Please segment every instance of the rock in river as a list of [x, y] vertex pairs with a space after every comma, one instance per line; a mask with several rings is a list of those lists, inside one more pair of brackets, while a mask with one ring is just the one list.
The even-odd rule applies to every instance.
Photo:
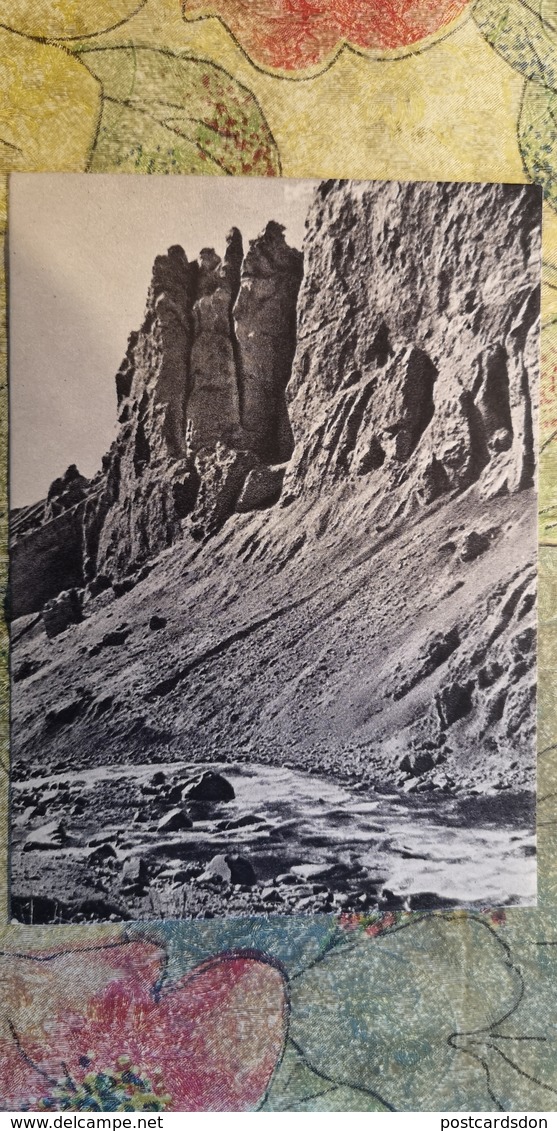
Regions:
[[217, 881], [234, 884], [243, 884], [251, 886], [256, 882], [256, 876], [252, 864], [244, 857], [228, 854], [219, 854], [212, 858], [205, 871], [200, 877], [200, 881]]
[[210, 772], [204, 772], [200, 778], [185, 787], [182, 794], [183, 800], [208, 802], [227, 801], [234, 799], [235, 793], [231, 784], [221, 774]]
[[192, 828], [193, 823], [183, 809], [179, 808], [174, 808], [165, 814], [159, 821], [157, 827], [157, 832], [174, 832]]

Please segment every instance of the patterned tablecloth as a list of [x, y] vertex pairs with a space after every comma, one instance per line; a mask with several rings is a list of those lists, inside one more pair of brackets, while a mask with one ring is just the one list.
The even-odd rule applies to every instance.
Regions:
[[[553, 685], [557, 653], [557, 184], [557, 0], [204, 0], [49, 0], [3, 0], [0, 4], [0, 170], [158, 173], [539, 182], [544, 190], [539, 601], [539, 906], [534, 910], [301, 917], [96, 927], [2, 927], [0, 966], [0, 1107], [108, 1110], [554, 1110], [557, 1096], [557, 729]], [[3, 629], [0, 668], [2, 694], [0, 795], [3, 885], [6, 873], [8, 772], [7, 638]], [[7, 445], [6, 328], [2, 304], [1, 467], [5, 486]], [[6, 585], [6, 491], [2, 507], [2, 585]], [[0, 220], [5, 231], [6, 176], [2, 177]]]

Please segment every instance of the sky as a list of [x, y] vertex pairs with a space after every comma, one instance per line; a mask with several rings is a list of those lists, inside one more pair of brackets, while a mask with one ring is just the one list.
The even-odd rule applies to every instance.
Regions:
[[207, 245], [223, 254], [226, 235], [233, 225], [241, 229], [245, 246], [273, 219], [285, 225], [287, 242], [301, 248], [305, 218], [317, 182], [261, 178], [111, 175], [97, 174], [12, 174], [9, 189], [9, 369], [10, 404], [10, 505], [17, 508], [45, 497], [50, 483], [73, 463], [89, 478], [97, 471], [116, 431], [115, 375], [125, 352], [129, 333], [141, 326], [154, 258], [173, 244], [181, 244], [191, 260]]

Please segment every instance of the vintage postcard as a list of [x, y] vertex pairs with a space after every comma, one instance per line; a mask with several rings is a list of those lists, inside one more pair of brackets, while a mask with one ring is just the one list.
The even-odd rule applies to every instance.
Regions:
[[11, 760], [11, 918], [29, 924], [502, 905], [535, 903], [536, 595], [536, 488], [541, 190], [533, 185], [279, 180], [274, 178], [12, 175], [9, 203]]

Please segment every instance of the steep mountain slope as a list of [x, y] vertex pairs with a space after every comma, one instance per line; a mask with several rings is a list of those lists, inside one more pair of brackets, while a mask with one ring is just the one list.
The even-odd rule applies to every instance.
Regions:
[[[418, 533], [400, 518], [387, 537], [378, 535], [362, 498], [352, 510], [350, 524], [309, 515], [299, 504], [290, 510], [279, 537], [271, 515], [238, 517], [199, 552], [180, 545], [165, 553], [148, 577], [118, 599], [108, 590], [86, 618], [49, 642], [38, 625], [14, 647], [14, 757], [16, 768], [40, 764], [68, 769], [121, 760], [149, 762], [169, 756], [286, 761], [388, 782], [400, 779], [403, 759], [417, 750], [447, 759], [432, 774], [438, 785], [450, 780], [468, 788], [533, 784], [535, 568], [531, 559], [532, 521], [519, 498], [492, 500], [480, 526], [474, 497], [448, 502], [440, 529], [438, 508], [421, 519]], [[467, 560], [473, 534], [485, 550]], [[153, 614], [166, 622], [163, 628], [149, 629]]]
[[47, 639], [39, 617], [25, 616], [13, 622], [13, 777], [20, 786], [38, 773], [72, 774], [94, 766], [183, 762], [268, 764], [341, 777], [365, 788], [401, 789], [441, 798], [488, 794], [498, 823], [512, 822], [517, 795], [534, 789], [535, 719], [535, 450], [538, 356], [540, 199], [533, 186], [330, 184], [319, 186], [307, 222], [304, 265], [273, 223], [244, 256], [239, 235], [233, 232], [224, 262], [206, 250], [193, 266], [177, 248], [156, 263], [145, 322], [117, 376], [120, 433], [84, 503], [84, 618]]

